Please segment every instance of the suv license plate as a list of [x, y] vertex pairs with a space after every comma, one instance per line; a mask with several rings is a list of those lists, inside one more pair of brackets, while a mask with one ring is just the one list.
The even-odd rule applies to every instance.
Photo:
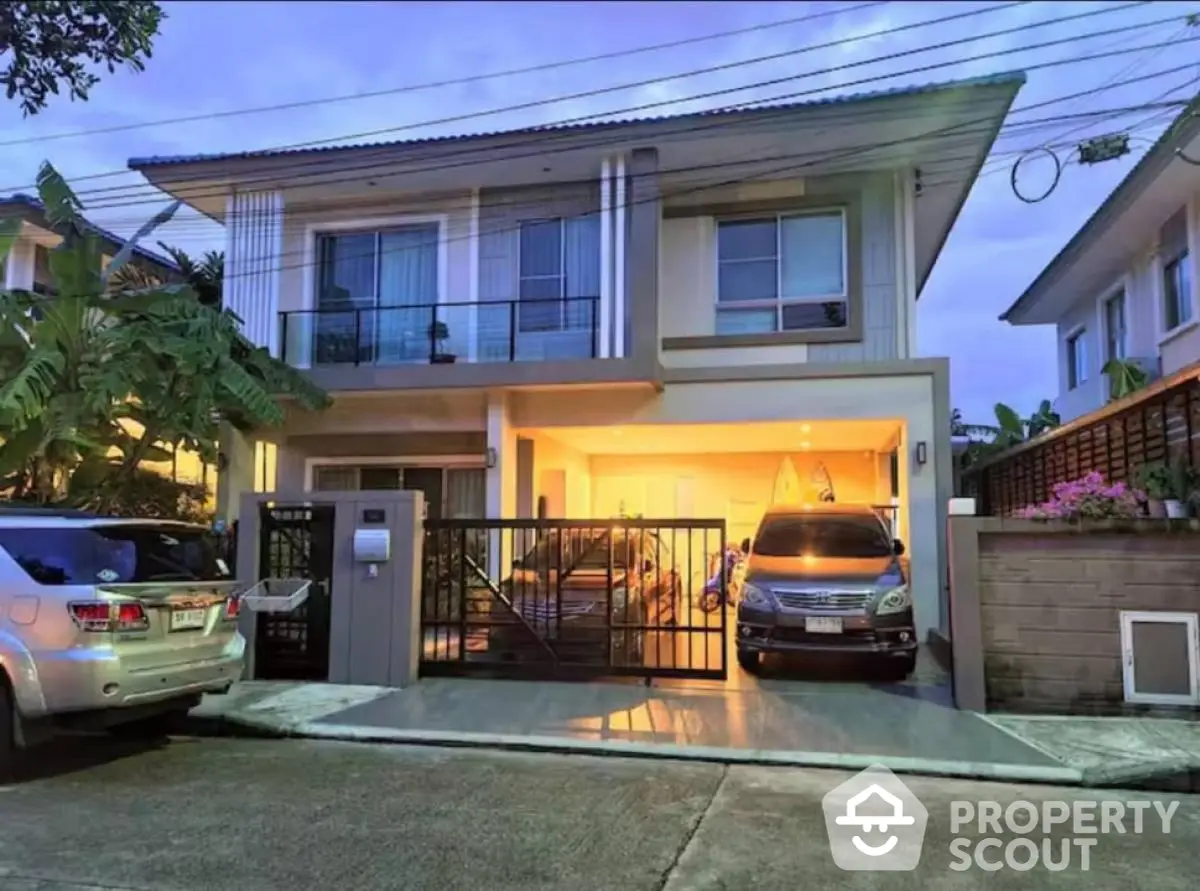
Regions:
[[190, 630], [204, 628], [207, 610], [200, 608], [198, 609], [178, 609], [172, 611], [170, 625], [172, 631]]
[[805, 631], [811, 633], [838, 634], [842, 633], [843, 629], [842, 619], [838, 617], [805, 617]]

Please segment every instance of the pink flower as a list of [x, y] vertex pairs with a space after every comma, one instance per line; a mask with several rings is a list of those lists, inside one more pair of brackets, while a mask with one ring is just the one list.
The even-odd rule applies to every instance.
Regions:
[[1026, 507], [1016, 512], [1014, 516], [1037, 519], [1106, 519], [1131, 518], [1139, 516], [1141, 503], [1145, 501], [1145, 494], [1120, 481], [1109, 486], [1099, 472], [1091, 471], [1079, 479], [1060, 482], [1052, 487], [1053, 498], [1043, 504]]

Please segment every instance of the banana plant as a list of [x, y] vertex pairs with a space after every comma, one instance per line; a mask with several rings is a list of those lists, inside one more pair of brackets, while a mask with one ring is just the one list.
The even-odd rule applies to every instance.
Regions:
[[70, 496], [73, 473], [83, 473], [94, 505], [101, 509], [121, 503], [120, 489], [134, 484], [143, 463], [170, 459], [169, 447], [187, 447], [211, 459], [216, 447], [215, 418], [224, 418], [245, 429], [279, 424], [285, 416], [278, 396], [292, 396], [302, 408], [320, 409], [329, 398], [302, 375], [243, 338], [236, 315], [201, 303], [190, 284], [149, 282], [143, 287], [112, 287], [132, 255], [132, 246], [171, 218], [173, 207], [157, 215], [105, 266], [100, 243], [81, 216], [82, 206], [64, 179], [47, 162], [38, 175], [39, 192], [50, 224], [63, 235], [62, 244], [50, 252], [50, 269], [57, 294], [51, 297], [20, 291], [0, 293], [0, 431], [0, 490], [47, 502]]
[[1107, 361], [1102, 369], [1103, 374], [1108, 378], [1110, 391], [1109, 396], [1111, 402], [1125, 397], [1147, 386], [1150, 380], [1150, 374], [1133, 361], [1114, 358]]

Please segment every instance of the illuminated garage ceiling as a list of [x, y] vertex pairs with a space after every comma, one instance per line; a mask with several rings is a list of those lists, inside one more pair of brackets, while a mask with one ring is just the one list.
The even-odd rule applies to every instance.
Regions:
[[547, 436], [587, 454], [663, 454], [850, 451], [887, 451], [895, 446], [902, 425], [899, 421], [823, 421], [819, 422], [774, 422], [709, 425], [654, 425], [599, 427], [560, 427], [531, 431], [538, 437]]

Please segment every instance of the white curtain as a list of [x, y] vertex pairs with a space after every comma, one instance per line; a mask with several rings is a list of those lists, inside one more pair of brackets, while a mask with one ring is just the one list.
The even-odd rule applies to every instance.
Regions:
[[781, 280], [780, 291], [781, 299], [844, 294], [843, 221], [841, 214], [812, 214], [785, 218], [780, 223]]
[[430, 327], [435, 318], [434, 312], [438, 299], [438, 225], [432, 224], [389, 230], [380, 234], [379, 259], [379, 291], [376, 329], [378, 333], [377, 363], [391, 363], [427, 360], [431, 352]]
[[565, 271], [566, 279], [565, 296], [568, 300], [565, 314], [566, 330], [585, 333], [591, 336], [593, 332], [593, 321], [598, 320], [597, 307], [600, 290], [601, 265], [600, 260], [600, 219], [597, 213], [567, 220], [565, 224]]

